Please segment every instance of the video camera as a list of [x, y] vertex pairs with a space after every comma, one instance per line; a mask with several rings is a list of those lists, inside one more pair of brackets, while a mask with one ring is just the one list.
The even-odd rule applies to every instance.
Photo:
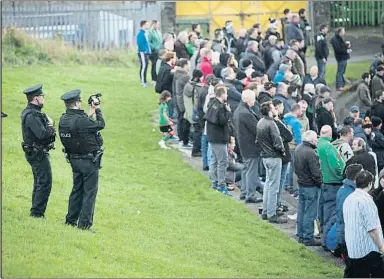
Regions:
[[91, 105], [92, 105], [92, 103], [97, 106], [98, 104], [99, 106], [101, 102], [100, 98], [102, 95], [101, 93], [97, 93], [95, 94], [90, 96], [88, 100], [88, 104]]

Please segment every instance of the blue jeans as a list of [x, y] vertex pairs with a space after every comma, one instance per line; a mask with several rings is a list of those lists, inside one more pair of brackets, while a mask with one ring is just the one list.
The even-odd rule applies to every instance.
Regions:
[[347, 65], [347, 60], [341, 60], [343, 61], [338, 61], [337, 64], [336, 82], [336, 89], [341, 88], [345, 85], [345, 82], [344, 75], [346, 71]]
[[263, 210], [262, 214], [267, 216], [268, 219], [276, 215], [277, 197], [280, 185], [281, 175], [282, 162], [281, 158], [263, 158], [263, 162], [266, 170], [266, 180], [263, 193]]
[[209, 168], [211, 167], [212, 151], [211, 145], [212, 144], [208, 143], [207, 156], [207, 160]]
[[280, 206], [281, 202], [281, 198], [282, 190], [283, 190], [286, 179], [287, 170], [288, 170], [289, 163], [282, 163], [281, 176], [280, 186], [277, 199], [277, 206]]
[[317, 59], [318, 73], [319, 77], [325, 78], [326, 70], [326, 62], [323, 62], [322, 59]]
[[326, 237], [328, 234], [330, 228], [329, 223], [331, 220], [336, 214], [336, 196], [338, 191], [342, 185], [342, 184], [338, 185], [324, 184], [322, 185], [323, 207], [323, 236], [322, 243], [324, 247], [325, 245]]
[[201, 140], [201, 146], [202, 156], [203, 168], [209, 167], [208, 158], [208, 146], [207, 135], [202, 135]]
[[314, 237], [314, 220], [316, 219], [317, 215], [318, 187], [301, 187], [299, 184], [299, 197], [297, 219], [297, 236], [303, 239], [304, 243], [311, 241]]

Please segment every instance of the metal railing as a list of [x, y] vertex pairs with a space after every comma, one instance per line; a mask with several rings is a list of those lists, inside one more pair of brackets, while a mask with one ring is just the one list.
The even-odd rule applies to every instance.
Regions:
[[94, 49], [103, 49], [118, 48], [134, 46], [136, 41], [135, 38], [140, 26], [140, 21], [144, 19], [149, 20], [160, 20], [160, 2], [122, 1], [117, 2], [89, 1], [12, 1], [8, 1], [2, 4], [2, 28], [14, 27], [37, 39], [52, 39], [59, 38], [63, 39], [66, 44], [81, 49], [85, 48]]

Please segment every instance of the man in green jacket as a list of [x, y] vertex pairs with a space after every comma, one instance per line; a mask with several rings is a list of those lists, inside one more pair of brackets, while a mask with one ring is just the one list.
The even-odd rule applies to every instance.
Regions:
[[341, 156], [337, 150], [332, 144], [332, 128], [328, 125], [326, 125], [321, 128], [320, 135], [318, 142], [317, 152], [319, 157], [323, 180], [323, 183], [321, 191], [319, 207], [319, 214], [320, 224], [323, 229], [323, 235], [322, 246], [326, 248], [325, 239], [332, 225], [332, 220], [336, 213], [336, 196], [339, 189], [343, 183], [343, 172], [345, 164]]
[[157, 20], [153, 20], [151, 24], [151, 27], [148, 31], [148, 39], [151, 49], [151, 55], [149, 56], [152, 65], [151, 70], [152, 84], [153, 82], [154, 85], [157, 80], [156, 67], [156, 63], [158, 59], [159, 54], [159, 50], [162, 43], [162, 35], [159, 29], [159, 24]]

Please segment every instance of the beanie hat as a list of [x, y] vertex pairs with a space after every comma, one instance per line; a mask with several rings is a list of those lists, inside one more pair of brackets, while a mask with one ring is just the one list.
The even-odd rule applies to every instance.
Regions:
[[381, 123], [382, 125], [382, 122], [381, 118], [374, 116], [371, 118], [373, 128], [374, 127], [378, 127]]
[[246, 68], [252, 64], [252, 61], [248, 59], [244, 59], [242, 62], [243, 69], [244, 68]]

